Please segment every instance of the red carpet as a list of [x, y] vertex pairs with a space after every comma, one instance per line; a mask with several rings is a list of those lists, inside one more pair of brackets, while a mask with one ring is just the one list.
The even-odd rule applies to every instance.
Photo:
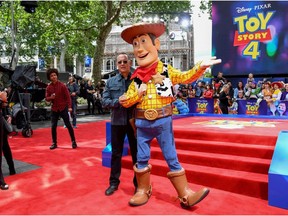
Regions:
[[[221, 135], [222, 129], [210, 128], [200, 124], [192, 124], [196, 122], [210, 120], [203, 118], [194, 117], [187, 119], [179, 119], [174, 121], [175, 137], [181, 163], [186, 170], [192, 188], [196, 190], [205, 185], [211, 187], [211, 192], [205, 200], [189, 210], [182, 209], [176, 197], [177, 195], [170, 182], [166, 177], [167, 169], [165, 163], [161, 158], [161, 154], [154, 142], [151, 161], [153, 168], [151, 177], [153, 188], [152, 196], [146, 205], [139, 207], [129, 207], [128, 202], [133, 193], [132, 180], [133, 174], [129, 156], [123, 158], [123, 166], [129, 169], [123, 169], [121, 176], [121, 183], [117, 192], [111, 196], [105, 196], [104, 192], [108, 185], [109, 173], [110, 169], [102, 166], [101, 153], [105, 145], [105, 122], [100, 122], [81, 124], [75, 131], [79, 148], [72, 150], [67, 129], [58, 127], [59, 148], [52, 151], [49, 148], [51, 141], [50, 128], [35, 130], [32, 138], [25, 138], [17, 136], [10, 139], [10, 143], [15, 159], [28, 163], [39, 166], [40, 168], [5, 178], [10, 187], [9, 191], [0, 191], [0, 202], [1, 214], [34, 215], [69, 215], [95, 215], [99, 214], [104, 215], [142, 215], [150, 215], [161, 214], [174, 215], [197, 214], [229, 214], [233, 215], [246, 214], [283, 214], [287, 215], [288, 211], [268, 205], [264, 195], [255, 190], [255, 185], [268, 184], [261, 178], [266, 175], [267, 163], [272, 153], [271, 147], [276, 143], [277, 129], [269, 130], [269, 136], [260, 129], [255, 128], [257, 136], [250, 134], [256, 140], [260, 140], [261, 134], [270, 140], [264, 145], [260, 144], [245, 138], [241, 138], [244, 133], [249, 135], [249, 130], [241, 129], [242, 133], [238, 132], [238, 136], [229, 144], [227, 140], [218, 141], [223, 135], [225, 139], [234, 133], [225, 129]], [[245, 192], [248, 188], [256, 191], [252, 194], [241, 195], [237, 194], [238, 187]], [[258, 168], [249, 171], [249, 166], [245, 163], [245, 158], [249, 158], [248, 164], [257, 164]], [[243, 146], [243, 140], [250, 141], [246, 143], [253, 153], [251, 153]], [[277, 128], [284, 127], [286, 122], [277, 121]], [[239, 177], [239, 173], [247, 173], [247, 178]], [[259, 153], [257, 146], [265, 146]], [[237, 162], [233, 161], [230, 157], [231, 153]], [[234, 174], [226, 173], [230, 169]], [[252, 158], [260, 158], [258, 162]], [[260, 160], [261, 155], [266, 157]], [[248, 178], [251, 174], [253, 179]], [[213, 134], [208, 138], [208, 134]], [[242, 180], [238, 182], [234, 179]], [[252, 196], [255, 192], [256, 196]]]

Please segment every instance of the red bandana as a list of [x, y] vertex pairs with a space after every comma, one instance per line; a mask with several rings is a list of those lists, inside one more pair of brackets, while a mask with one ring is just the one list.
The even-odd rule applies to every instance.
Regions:
[[155, 70], [158, 64], [158, 61], [153, 64], [153, 65], [148, 68], [143, 67], [139, 67], [136, 69], [131, 77], [132, 80], [133, 78], [138, 77], [142, 82], [146, 83], [151, 79], [152, 75], [155, 75], [156, 74], [156, 70]]

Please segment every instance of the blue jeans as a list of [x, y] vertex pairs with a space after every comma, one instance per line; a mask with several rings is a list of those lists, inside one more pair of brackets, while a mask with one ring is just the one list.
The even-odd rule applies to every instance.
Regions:
[[178, 160], [175, 144], [172, 123], [172, 116], [167, 117], [151, 121], [143, 119], [136, 119], [137, 135], [137, 144], [138, 148], [137, 157], [137, 168], [142, 169], [148, 166], [148, 164], [150, 157], [150, 145], [153, 138], [156, 138], [161, 149], [164, 157], [169, 167], [170, 171], [178, 171], [182, 169], [182, 168]]

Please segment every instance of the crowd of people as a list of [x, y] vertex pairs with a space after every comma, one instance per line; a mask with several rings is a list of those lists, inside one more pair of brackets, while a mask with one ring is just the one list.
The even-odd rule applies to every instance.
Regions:
[[87, 100], [88, 110], [88, 114], [93, 115], [94, 115], [96, 114], [96, 110], [97, 108], [98, 114], [104, 114], [105, 112], [103, 108], [102, 101], [102, 97], [105, 86], [106, 85], [105, 81], [99, 81], [97, 84], [93, 84], [92, 80], [83, 78], [84, 79], [79, 80], [79, 85], [78, 83], [79, 89], [78, 96], [83, 98]]
[[255, 100], [258, 107], [263, 99], [266, 101], [269, 109], [272, 113], [276, 109], [277, 105], [281, 100], [288, 101], [288, 85], [280, 81], [272, 82], [265, 78], [257, 82], [255, 80], [252, 73], [249, 74], [246, 82], [238, 81], [237, 85], [233, 86], [231, 81], [230, 81], [224, 77], [222, 72], [218, 72], [217, 76], [211, 79], [211, 84], [210, 82], [206, 83], [200, 79], [194, 84], [179, 85], [178, 89], [177, 98], [180, 99], [186, 103], [188, 103], [187, 98], [197, 98], [214, 99], [214, 103], [215, 113], [222, 114], [226, 114], [230, 113], [237, 114], [237, 100]]

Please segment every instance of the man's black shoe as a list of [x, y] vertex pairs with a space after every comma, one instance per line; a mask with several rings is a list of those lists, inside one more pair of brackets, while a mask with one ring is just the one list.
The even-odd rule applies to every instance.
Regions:
[[77, 148], [77, 145], [75, 141], [72, 142], [72, 147], [73, 149]]
[[5, 183], [3, 183], [0, 185], [0, 189], [3, 190], [8, 190], [9, 188], [9, 186]]
[[11, 168], [11, 170], [9, 167], [9, 171], [10, 175], [15, 175], [16, 173], [16, 172], [15, 168]]
[[58, 144], [54, 143], [50, 146], [50, 150], [54, 150], [53, 149], [57, 148], [57, 145]]
[[106, 197], [107, 196], [112, 195], [117, 189], [118, 191], [118, 186], [109, 186], [107, 190], [105, 192]]

